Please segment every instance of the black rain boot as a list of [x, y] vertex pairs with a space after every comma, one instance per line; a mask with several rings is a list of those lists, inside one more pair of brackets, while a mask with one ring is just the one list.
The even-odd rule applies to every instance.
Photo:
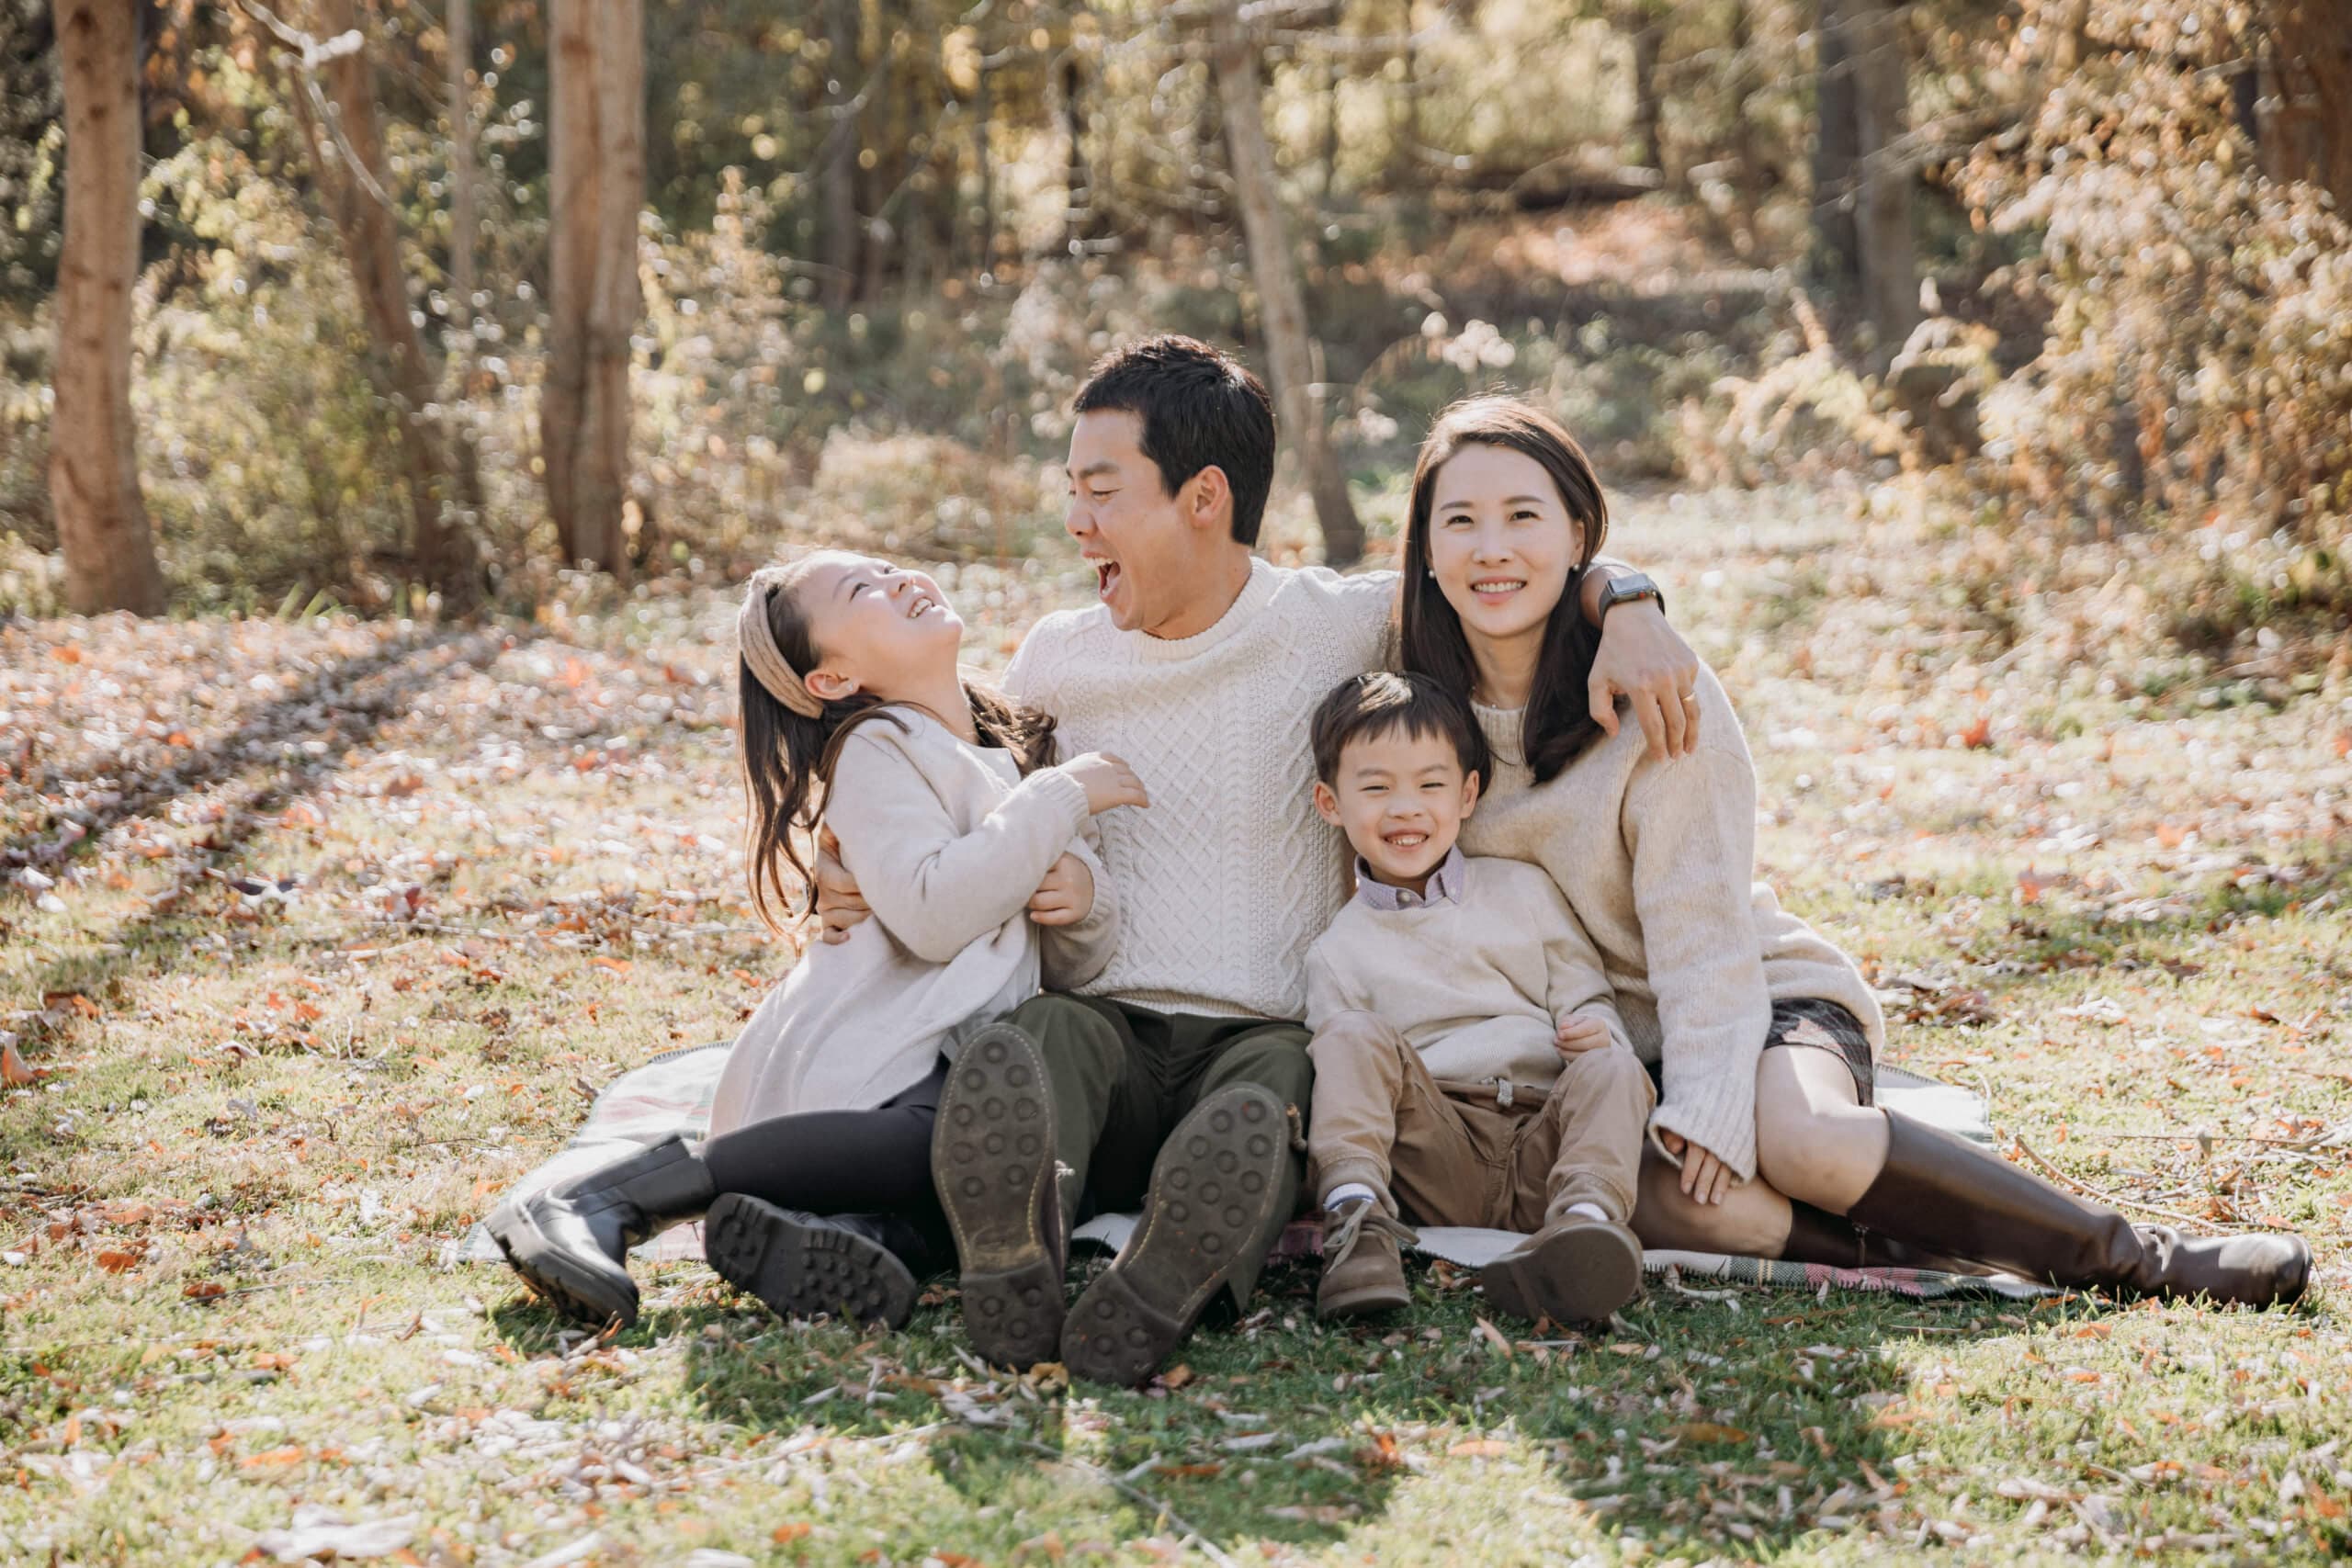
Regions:
[[524, 1199], [503, 1201], [490, 1217], [486, 1226], [512, 1267], [543, 1297], [577, 1321], [599, 1326], [616, 1319], [624, 1328], [634, 1323], [639, 1313], [639, 1292], [625, 1265], [628, 1248], [662, 1230], [701, 1216], [714, 1196], [707, 1169], [693, 1146], [675, 1135]]
[[2300, 1299], [2308, 1282], [2312, 1252], [2301, 1237], [2261, 1233], [2212, 1238], [2187, 1236], [2167, 1226], [2134, 1225], [2111, 1209], [2075, 1197], [1962, 1138], [1888, 1111], [1889, 1141], [1885, 1167], [1848, 1216], [1857, 1226], [1932, 1250], [1964, 1257], [2064, 1287], [2101, 1289], [2128, 1296], [2197, 1297], [2262, 1307]]
[[807, 1319], [829, 1313], [846, 1322], [903, 1327], [911, 1316], [920, 1290], [913, 1272], [891, 1243], [898, 1227], [881, 1215], [821, 1216], [781, 1208], [748, 1194], [728, 1193], [712, 1201], [706, 1225], [706, 1256], [713, 1269], [786, 1319]]

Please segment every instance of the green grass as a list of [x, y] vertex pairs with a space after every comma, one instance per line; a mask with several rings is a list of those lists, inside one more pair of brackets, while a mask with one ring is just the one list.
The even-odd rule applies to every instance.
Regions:
[[[991, 1377], [963, 1360], [946, 1280], [902, 1337], [779, 1324], [692, 1265], [650, 1275], [643, 1321], [608, 1342], [571, 1335], [498, 1270], [442, 1262], [473, 1217], [576, 1124], [594, 1089], [660, 1050], [726, 1036], [794, 955], [752, 922], [741, 890], [723, 595], [666, 592], [575, 605], [487, 636], [351, 625], [38, 623], [0, 628], [0, 836], [59, 884], [0, 895], [6, 1027], [42, 1077], [0, 1103], [0, 1562], [231, 1563], [310, 1504], [356, 1521], [413, 1516], [417, 1562], [523, 1564], [594, 1535], [594, 1562], [1058, 1562], [1209, 1557], [1395, 1562], [2109, 1555], [2319, 1558], [2352, 1548], [2352, 1342], [2339, 1314], [2352, 1204], [2347, 697], [2339, 681], [2215, 706], [2167, 649], [2132, 655], [2086, 596], [2032, 600], [2039, 620], [1994, 643], [1940, 592], [1934, 554], [1797, 494], [1628, 505], [1611, 546], [1651, 567], [1741, 706], [1762, 778], [1761, 857], [1783, 896], [1902, 994], [1892, 1058], [1991, 1093], [1996, 1122], [2078, 1184], [2207, 1224], [2290, 1224], [2319, 1247], [2322, 1285], [2299, 1310], [2258, 1314], [2078, 1299], [1962, 1304], [1657, 1288], [1612, 1335], [1489, 1336], [1467, 1279], [1436, 1269], [1398, 1323], [1330, 1331], [1314, 1322], [1309, 1270], [1278, 1269], [1246, 1323], [1200, 1334], [1166, 1386], [1140, 1395]], [[1069, 585], [971, 569], [959, 585], [986, 659]], [[78, 811], [87, 837], [51, 856]]]

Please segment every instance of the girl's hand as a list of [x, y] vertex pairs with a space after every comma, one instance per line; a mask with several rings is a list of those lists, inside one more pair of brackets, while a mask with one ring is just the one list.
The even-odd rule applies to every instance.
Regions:
[[1555, 1042], [1557, 1050], [1565, 1057], [1604, 1047], [1611, 1043], [1607, 1025], [1600, 1020], [1582, 1014], [1572, 1014], [1559, 1023]]
[[1123, 760], [1113, 754], [1094, 752], [1077, 757], [1058, 766], [1086, 789], [1090, 812], [1097, 815], [1123, 806], [1144, 807], [1149, 806], [1148, 795], [1139, 778]]
[[1679, 1133], [1659, 1129], [1659, 1142], [1670, 1153], [1680, 1158], [1679, 1185], [1682, 1193], [1702, 1204], [1720, 1204], [1736, 1180], [1730, 1169], [1711, 1151], [1690, 1142]]
[[838, 858], [839, 840], [829, 825], [820, 829], [818, 840], [819, 857], [815, 870], [816, 888], [816, 908], [821, 923], [821, 942], [834, 946], [847, 940], [852, 929], [871, 917], [871, 910], [860, 894], [856, 882]]
[[1094, 897], [1094, 883], [1090, 870], [1077, 855], [1066, 852], [1052, 866], [1027, 905], [1027, 912], [1034, 924], [1043, 927], [1070, 926], [1083, 920], [1091, 912]]

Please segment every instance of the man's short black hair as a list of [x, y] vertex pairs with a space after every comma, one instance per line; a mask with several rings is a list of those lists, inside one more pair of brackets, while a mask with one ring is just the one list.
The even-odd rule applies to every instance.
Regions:
[[1477, 774], [1484, 788], [1491, 780], [1491, 750], [1465, 700], [1428, 676], [1379, 671], [1346, 679], [1323, 699], [1310, 723], [1311, 746], [1318, 781], [1333, 786], [1342, 754], [1351, 742], [1401, 733], [1416, 739], [1438, 738], [1450, 743], [1465, 774]]
[[1257, 542], [1275, 465], [1276, 424], [1272, 398], [1261, 378], [1231, 356], [1190, 336], [1169, 334], [1148, 338], [1109, 353], [1093, 366], [1075, 401], [1076, 413], [1112, 410], [1135, 413], [1142, 423], [1140, 451], [1157, 465], [1169, 495], [1207, 467], [1220, 467], [1228, 481], [1233, 502], [1232, 537], [1247, 547]]

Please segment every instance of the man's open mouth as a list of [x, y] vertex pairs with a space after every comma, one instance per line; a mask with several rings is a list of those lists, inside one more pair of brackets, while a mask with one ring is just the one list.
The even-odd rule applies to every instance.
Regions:
[[1098, 597], [1106, 602], [1115, 591], [1121, 573], [1121, 568], [1116, 562], [1102, 560], [1094, 563], [1098, 578]]

